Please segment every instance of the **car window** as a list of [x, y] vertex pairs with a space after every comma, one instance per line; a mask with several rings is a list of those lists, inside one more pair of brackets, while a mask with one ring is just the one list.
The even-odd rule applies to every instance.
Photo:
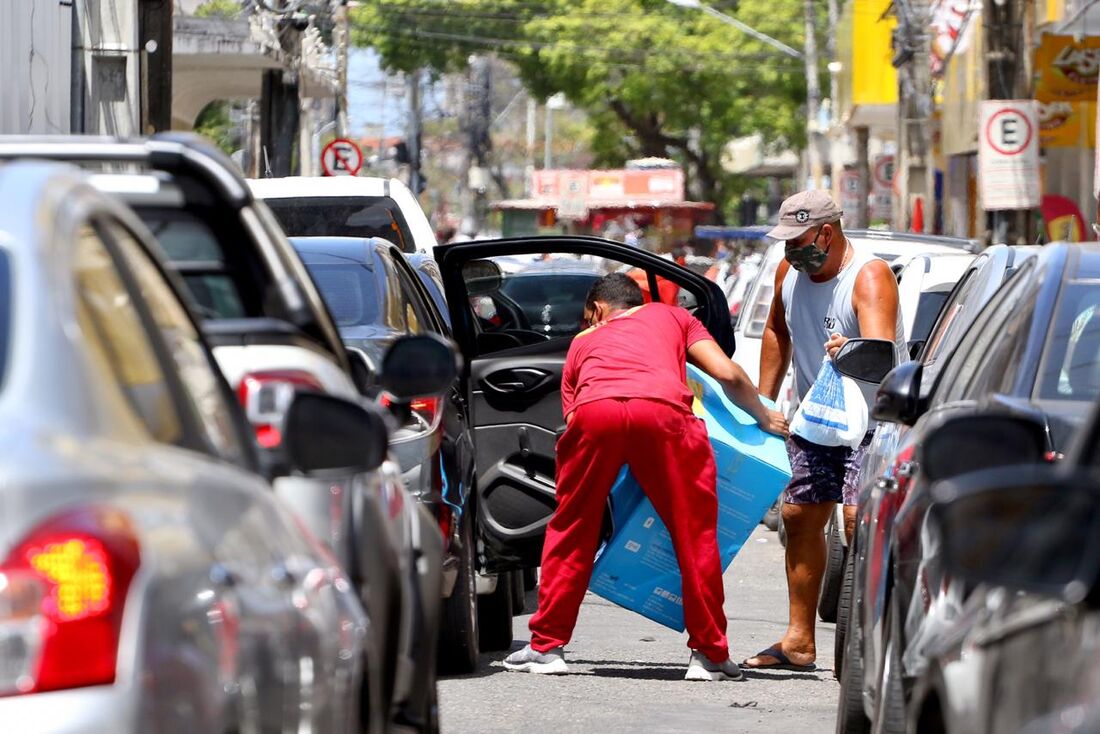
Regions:
[[412, 235], [398, 205], [390, 197], [347, 196], [343, 197], [319, 197], [269, 198], [263, 200], [275, 215], [287, 235], [293, 237], [318, 236], [344, 236], [361, 238], [380, 237], [397, 245], [404, 251], [410, 252], [414, 249]]
[[216, 369], [191, 320], [175, 293], [142, 247], [126, 229], [116, 222], [109, 222], [104, 226], [117, 244], [121, 256], [132, 273], [143, 298], [177, 369], [192, 410], [207, 439], [217, 454], [236, 464], [244, 460], [244, 449], [235, 425], [232, 409], [227, 403]]
[[[613, 272], [624, 272], [638, 282], [648, 302], [651, 286], [648, 272], [618, 261], [590, 256], [553, 255], [549, 257], [536, 256], [488, 258], [496, 267], [486, 269], [484, 261], [471, 261], [465, 265], [464, 278], [478, 330], [478, 354], [484, 354], [554, 339], [572, 337], [588, 326], [583, 322], [584, 306], [589, 290], [603, 275]], [[663, 277], [657, 277], [658, 301], [680, 305], [693, 313], [698, 305], [698, 296]]]
[[307, 263], [306, 267], [321, 293], [338, 327], [346, 327], [379, 324], [383, 312], [382, 293], [378, 285], [379, 277], [364, 264], [349, 262], [340, 264]]
[[764, 267], [759, 270], [753, 284], [748, 291], [753, 294], [752, 302], [747, 309], [742, 308], [742, 318], [745, 319], [744, 336], [751, 338], [761, 338], [763, 334], [771, 307], [774, 294], [774, 288], [776, 272], [782, 257], [770, 257], [766, 262]]
[[1090, 281], [1070, 282], [1064, 287], [1048, 337], [1035, 394], [1039, 399], [1093, 401], [1100, 393], [1100, 285]]
[[217, 235], [204, 219], [189, 210], [140, 208], [138, 213], [156, 238], [172, 267], [181, 274], [203, 318], [237, 319], [250, 315], [245, 305], [247, 298], [241, 291], [239, 282], [233, 276], [224, 251]]
[[1021, 288], [1011, 296], [1014, 306], [1004, 312], [1007, 317], [1003, 323], [998, 320], [987, 322], [986, 328], [992, 335], [987, 347], [984, 366], [975, 372], [963, 394], [963, 398], [976, 400], [990, 393], [1013, 394], [1017, 377], [1026, 353], [1036, 305], [1036, 299], [1042, 284], [1038, 279], [1021, 279]]
[[945, 388], [937, 391], [936, 402], [960, 400], [966, 394], [975, 395], [967, 390], [978, 371], [984, 368], [990, 345], [1011, 318], [1013, 310], [1020, 305], [1019, 296], [1030, 284], [1030, 279], [1022, 272], [1000, 288], [960, 340], [940, 378]]
[[910, 338], [910, 342], [918, 342], [926, 340], [939, 314], [950, 294], [949, 289], [923, 291], [919, 298]]
[[967, 306], [975, 290], [978, 280], [976, 276], [977, 268], [969, 270], [941, 308], [939, 315], [929, 335], [924, 352], [923, 362], [926, 366], [935, 364], [942, 354], [945, 354], [945, 348], [955, 342], [954, 338], [948, 339], [948, 334], [958, 334], [958, 324], [963, 320], [958, 317]]
[[73, 270], [77, 295], [78, 320], [89, 344], [97, 353], [105, 367], [117, 382], [134, 412], [155, 440], [165, 443], [177, 443], [183, 436], [182, 423], [148, 334], [98, 231], [86, 223], [79, 230], [74, 249]]

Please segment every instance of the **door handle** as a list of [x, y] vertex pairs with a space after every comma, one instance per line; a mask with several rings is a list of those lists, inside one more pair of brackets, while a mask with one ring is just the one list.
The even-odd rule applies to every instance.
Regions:
[[534, 392], [547, 384], [554, 378], [553, 374], [544, 370], [532, 368], [518, 368], [505, 370], [491, 374], [481, 380], [482, 386], [491, 392], [501, 395], [507, 395], [524, 392]]

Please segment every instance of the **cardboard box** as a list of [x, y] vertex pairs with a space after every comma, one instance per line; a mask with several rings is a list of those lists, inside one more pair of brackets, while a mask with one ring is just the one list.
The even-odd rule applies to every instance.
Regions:
[[[696, 396], [694, 411], [704, 419], [715, 455], [718, 475], [718, 541], [722, 566], [725, 570], [789, 480], [792, 473], [783, 439], [763, 432], [749, 415], [732, 405], [717, 382], [689, 364], [688, 382]], [[589, 589], [594, 593], [679, 632], [685, 629], [679, 567], [667, 528], [625, 466], [612, 490], [612, 534], [597, 556]]]

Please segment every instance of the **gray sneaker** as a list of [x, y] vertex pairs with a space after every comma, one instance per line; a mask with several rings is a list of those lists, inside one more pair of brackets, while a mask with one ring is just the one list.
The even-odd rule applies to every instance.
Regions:
[[702, 652], [692, 651], [685, 680], [692, 681], [717, 681], [728, 680], [739, 681], [743, 680], [744, 676], [739, 666], [731, 658], [721, 663], [713, 663]]
[[507, 670], [518, 672], [527, 672], [539, 674], [560, 675], [569, 673], [564, 656], [564, 650], [561, 646], [542, 653], [533, 650], [532, 646], [528, 645], [521, 649], [511, 654], [502, 663]]

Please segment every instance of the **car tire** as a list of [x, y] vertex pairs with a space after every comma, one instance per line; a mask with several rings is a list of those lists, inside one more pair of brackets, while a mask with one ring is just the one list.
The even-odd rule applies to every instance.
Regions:
[[890, 598], [887, 613], [886, 638], [883, 642], [884, 651], [878, 678], [878, 701], [876, 702], [873, 732], [877, 734], [905, 734], [907, 727], [905, 699], [901, 673], [900, 628], [898, 605], [895, 598]]
[[526, 608], [526, 595], [524, 579], [524, 572], [520, 570], [511, 571], [512, 607], [512, 613], [514, 617], [523, 614]]
[[509, 650], [513, 641], [513, 600], [512, 585], [513, 575], [510, 571], [498, 574], [496, 588], [492, 593], [480, 595], [477, 602], [481, 649], [482, 653]]
[[846, 647], [840, 677], [840, 688], [837, 723], [836, 730], [837, 734], [870, 734], [871, 722], [867, 717], [863, 705], [863, 669], [862, 660], [860, 618], [857, 605], [852, 604], [848, 612], [845, 640]]
[[523, 571], [523, 587], [526, 593], [528, 592], [536, 590], [538, 586], [538, 568], [525, 568]]
[[779, 529], [781, 510], [781, 503], [778, 498], [769, 508], [762, 519], [762, 524], [770, 531], [775, 532]]
[[461, 546], [458, 571], [453, 592], [443, 603], [438, 648], [438, 669], [441, 673], [459, 675], [473, 673], [477, 666], [479, 651], [478, 597], [476, 589], [475, 547], [472, 511], [463, 512], [459, 535]]
[[854, 605], [856, 551], [854, 546], [850, 546], [846, 555], [837, 606], [836, 625], [834, 639], [834, 666], [835, 676], [839, 680], [842, 673], [844, 664], [849, 621]]
[[825, 530], [826, 536], [826, 553], [827, 563], [822, 579], [818, 605], [818, 615], [823, 622], [832, 623], [836, 622], [838, 617], [838, 605], [844, 571], [846, 554], [842, 536], [843, 528], [838, 524], [835, 513], [831, 515]]

